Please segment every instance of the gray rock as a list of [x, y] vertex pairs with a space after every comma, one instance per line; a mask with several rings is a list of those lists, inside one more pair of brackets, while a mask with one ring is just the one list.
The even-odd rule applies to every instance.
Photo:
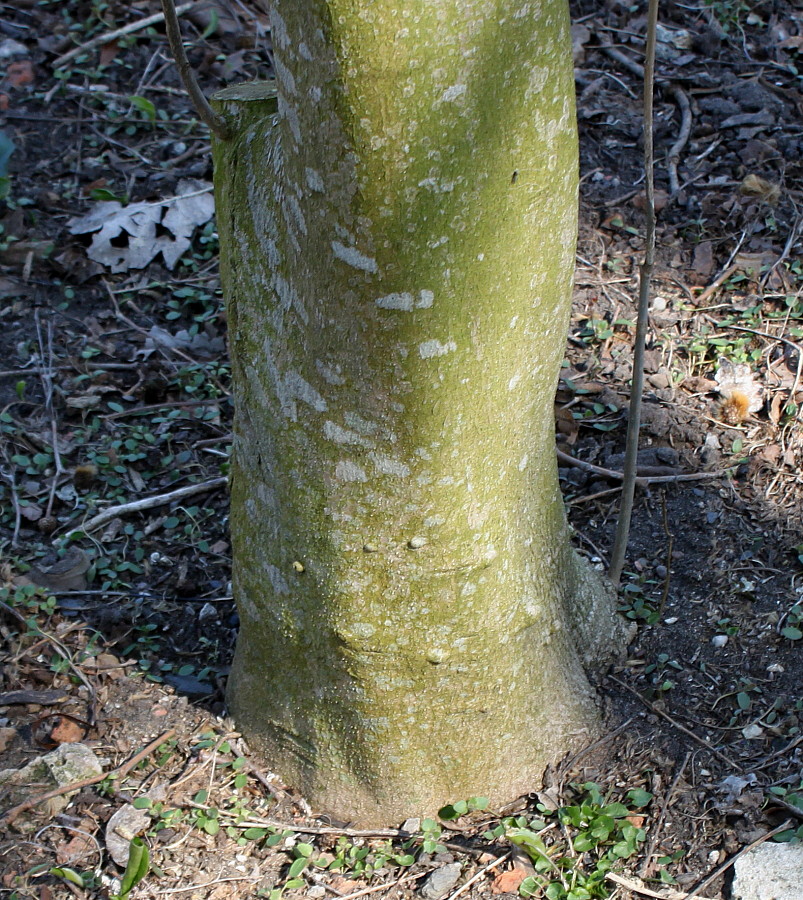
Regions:
[[767, 842], [746, 853], [737, 860], [734, 867], [734, 878], [731, 891], [731, 900], [800, 900], [803, 881], [803, 845], [797, 844]]
[[151, 825], [151, 818], [145, 810], [138, 809], [130, 804], [126, 804], [115, 812], [108, 821], [105, 836], [106, 847], [110, 855], [116, 864], [124, 869], [127, 864], [130, 850], [131, 840], [146, 830]]
[[[3, 805], [12, 806], [30, 797], [33, 784], [35, 792], [43, 792], [54, 786], [61, 787], [102, 774], [102, 768], [93, 751], [82, 743], [68, 743], [61, 745], [55, 750], [31, 761], [20, 769], [7, 769], [0, 771], [0, 786], [5, 792]], [[52, 816], [62, 811], [68, 804], [74, 792], [51, 798], [36, 808]], [[16, 828], [24, 833], [36, 827], [26, 817], [17, 821]]]
[[452, 863], [434, 870], [426, 879], [421, 886], [420, 893], [424, 900], [441, 900], [455, 885], [460, 875], [462, 867], [460, 863]]

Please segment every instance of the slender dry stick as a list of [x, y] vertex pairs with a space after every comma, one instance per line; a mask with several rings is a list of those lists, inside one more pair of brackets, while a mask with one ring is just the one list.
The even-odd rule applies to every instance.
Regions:
[[51, 798], [73, 792], [100, 782], [107, 778], [113, 777], [122, 778], [126, 775], [139, 763], [175, 734], [175, 729], [171, 728], [134, 755], [128, 761], [109, 772], [105, 772], [74, 782], [59, 787], [44, 793], [32, 797], [5, 812], [0, 818], [0, 826], [4, 827], [10, 824], [22, 813]]
[[213, 111], [206, 98], [199, 86], [191, 67], [184, 47], [174, 0], [162, 0], [166, 31], [171, 52], [176, 63], [181, 79], [199, 117], [220, 139], [225, 140], [230, 136], [228, 127], [224, 119]]
[[[85, 43], [78, 46], [58, 57], [52, 64], [53, 68], [60, 68], [82, 53], [115, 40], [121, 37], [160, 23], [164, 18], [164, 13], [159, 13], [140, 19], [118, 29], [98, 35]], [[192, 8], [196, 3], [188, 2], [178, 8], [177, 13], [182, 14]]]
[[693, 754], [689, 750], [680, 766], [664, 798], [660, 813], [652, 829], [651, 839], [638, 873], [640, 878], [645, 878], [647, 875], [660, 838], [663, 825], [667, 812], [677, 786], [685, 771], [687, 765]]
[[633, 370], [629, 410], [621, 504], [608, 577], [615, 586], [619, 584], [625, 560], [634, 500], [642, 396], [644, 380], [644, 362], [649, 310], [650, 282], [654, 263], [655, 243], [654, 162], [653, 137], [653, 99], [656, 33], [659, 0], [649, 0], [646, 51], [644, 71], [644, 156], [646, 199], [645, 205], [646, 223], [646, 244], [644, 260], [640, 268], [639, 291], [636, 333], [634, 341]]
[[219, 476], [203, 482], [188, 485], [166, 493], [109, 507], [69, 533], [81, 532], [88, 533], [95, 530], [112, 519], [116, 517], [154, 508], [172, 503], [206, 491], [213, 490], [226, 485], [228, 480], [226, 476]]

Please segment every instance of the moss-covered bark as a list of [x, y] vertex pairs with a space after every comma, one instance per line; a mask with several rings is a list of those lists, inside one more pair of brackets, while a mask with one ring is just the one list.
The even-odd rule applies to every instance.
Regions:
[[551, 405], [567, 327], [575, 242], [577, 152], [566, 0], [274, 0], [271, 17], [279, 99], [267, 84], [228, 89], [215, 100], [235, 136], [215, 146], [218, 217], [237, 406], [232, 495], [235, 588], [242, 624], [228, 695], [235, 718], [274, 768], [318, 805], [348, 819], [370, 824], [435, 811], [442, 802], [481, 793], [502, 800], [533, 787], [546, 764], [584, 740], [597, 726], [595, 700], [584, 671], [608, 656], [619, 635], [610, 597], [570, 550], [556, 475]]

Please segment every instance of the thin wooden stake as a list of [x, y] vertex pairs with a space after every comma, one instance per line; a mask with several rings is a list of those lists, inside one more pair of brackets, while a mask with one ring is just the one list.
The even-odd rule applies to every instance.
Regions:
[[620, 510], [608, 576], [615, 587], [619, 584], [625, 560], [630, 530], [636, 480], [638, 445], [644, 377], [644, 361], [649, 311], [650, 284], [654, 263], [655, 243], [654, 159], [653, 136], [653, 102], [656, 34], [659, 0], [649, 0], [646, 51], [644, 70], [644, 157], [646, 196], [645, 210], [646, 218], [646, 244], [644, 260], [640, 268], [638, 307], [633, 357], [633, 369]]

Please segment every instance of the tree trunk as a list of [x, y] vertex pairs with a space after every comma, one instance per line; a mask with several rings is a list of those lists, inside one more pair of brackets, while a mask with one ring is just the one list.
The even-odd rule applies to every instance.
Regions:
[[571, 550], [557, 481], [552, 406], [569, 314], [576, 231], [577, 153], [568, 13], [566, 0], [431, 0], [401, 4], [393, 0], [274, 0], [270, 14], [279, 100], [266, 83], [229, 88], [215, 99], [234, 136], [215, 145], [218, 218], [237, 411], [232, 472], [233, 583], [242, 621], [228, 694], [235, 720], [274, 769], [321, 808], [354, 822], [373, 824], [436, 811], [441, 804], [479, 794], [501, 802], [533, 788], [546, 765], [585, 742], [599, 728], [596, 702], [585, 672], [600, 666], [622, 642], [611, 596]]

